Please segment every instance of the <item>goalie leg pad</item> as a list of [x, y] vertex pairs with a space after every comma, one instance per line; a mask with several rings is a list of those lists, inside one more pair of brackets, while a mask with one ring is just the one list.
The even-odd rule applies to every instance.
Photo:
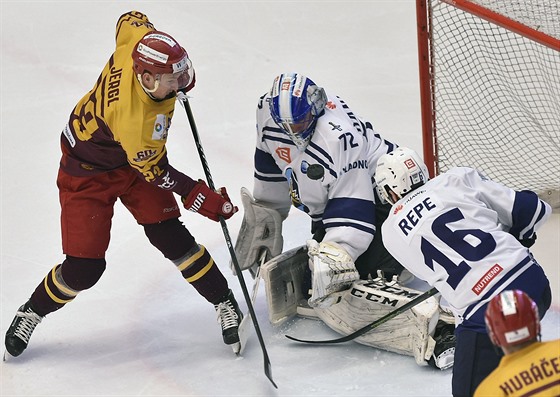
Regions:
[[[331, 328], [342, 335], [347, 335], [364, 326], [371, 323], [420, 295], [423, 292], [400, 286], [397, 282], [388, 282], [382, 278], [377, 278], [373, 280], [360, 280], [353, 283], [351, 288], [345, 291], [332, 294], [340, 300], [337, 304], [327, 308], [315, 308], [318, 317]], [[356, 342], [369, 346], [405, 355], [413, 356], [418, 365], [427, 365], [426, 357], [439, 316], [439, 306], [438, 301], [435, 297], [431, 297], [407, 311], [388, 321], [360, 337], [356, 338]], [[429, 353], [430, 358], [433, 350], [433, 345]]]
[[[241, 270], [251, 269], [255, 270], [259, 263], [259, 258], [264, 250], [266, 253], [266, 260], [279, 255], [282, 251], [283, 244], [282, 231], [282, 216], [277, 210], [263, 206], [255, 202], [255, 201], [248, 189], [241, 187], [241, 198], [244, 209], [244, 215], [234, 250], [238, 259], [239, 257], [239, 266]], [[230, 261], [230, 267], [235, 275], [235, 268]]]
[[283, 253], [269, 260], [261, 266], [260, 273], [264, 281], [270, 322], [275, 325], [280, 323], [296, 315], [299, 302], [305, 299], [301, 290], [301, 286], [308, 263], [307, 247], [301, 246]]

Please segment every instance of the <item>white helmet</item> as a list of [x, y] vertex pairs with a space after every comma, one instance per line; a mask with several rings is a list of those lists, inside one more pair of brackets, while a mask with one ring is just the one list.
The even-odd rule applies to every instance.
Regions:
[[[404, 196], [425, 183], [429, 178], [429, 174], [426, 166], [420, 157], [414, 150], [404, 147], [399, 147], [392, 152], [381, 156], [378, 160], [374, 178], [379, 192], [384, 199], [393, 204]], [[393, 200], [392, 196], [388, 193], [390, 189], [397, 196], [397, 200]]]

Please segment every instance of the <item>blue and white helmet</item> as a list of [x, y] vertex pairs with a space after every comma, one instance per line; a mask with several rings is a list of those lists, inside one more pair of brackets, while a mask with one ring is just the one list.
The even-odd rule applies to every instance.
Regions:
[[327, 97], [323, 88], [319, 87], [310, 79], [300, 74], [294, 73], [284, 73], [275, 78], [270, 94], [269, 106], [271, 115], [276, 124], [288, 135], [300, 151], [304, 151], [313, 133], [317, 120], [322, 114], [327, 102]]

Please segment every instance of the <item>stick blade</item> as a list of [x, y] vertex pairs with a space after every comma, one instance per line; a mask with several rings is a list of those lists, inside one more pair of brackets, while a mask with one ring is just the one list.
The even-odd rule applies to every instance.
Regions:
[[272, 377], [271, 368], [271, 364], [267, 357], [267, 359], [265, 359], [264, 368], [264, 370], [265, 374], [269, 380], [276, 389], [278, 389], [278, 387], [274, 381]]

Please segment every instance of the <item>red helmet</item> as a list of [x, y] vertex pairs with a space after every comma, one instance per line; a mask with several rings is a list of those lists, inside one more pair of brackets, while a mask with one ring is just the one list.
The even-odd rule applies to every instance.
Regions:
[[193, 82], [194, 78], [194, 69], [186, 51], [174, 38], [166, 33], [158, 31], [149, 31], [137, 44], [132, 52], [135, 74], [141, 74], [147, 71], [153, 75], [170, 74], [174, 74], [179, 73], [186, 76], [183, 80], [187, 80], [184, 86], [186, 86]]
[[488, 305], [485, 315], [485, 320], [488, 333], [493, 344], [500, 347], [506, 347], [520, 344], [537, 338], [540, 334], [540, 322], [537, 307], [535, 303], [525, 292], [518, 290], [507, 290], [494, 297]]

